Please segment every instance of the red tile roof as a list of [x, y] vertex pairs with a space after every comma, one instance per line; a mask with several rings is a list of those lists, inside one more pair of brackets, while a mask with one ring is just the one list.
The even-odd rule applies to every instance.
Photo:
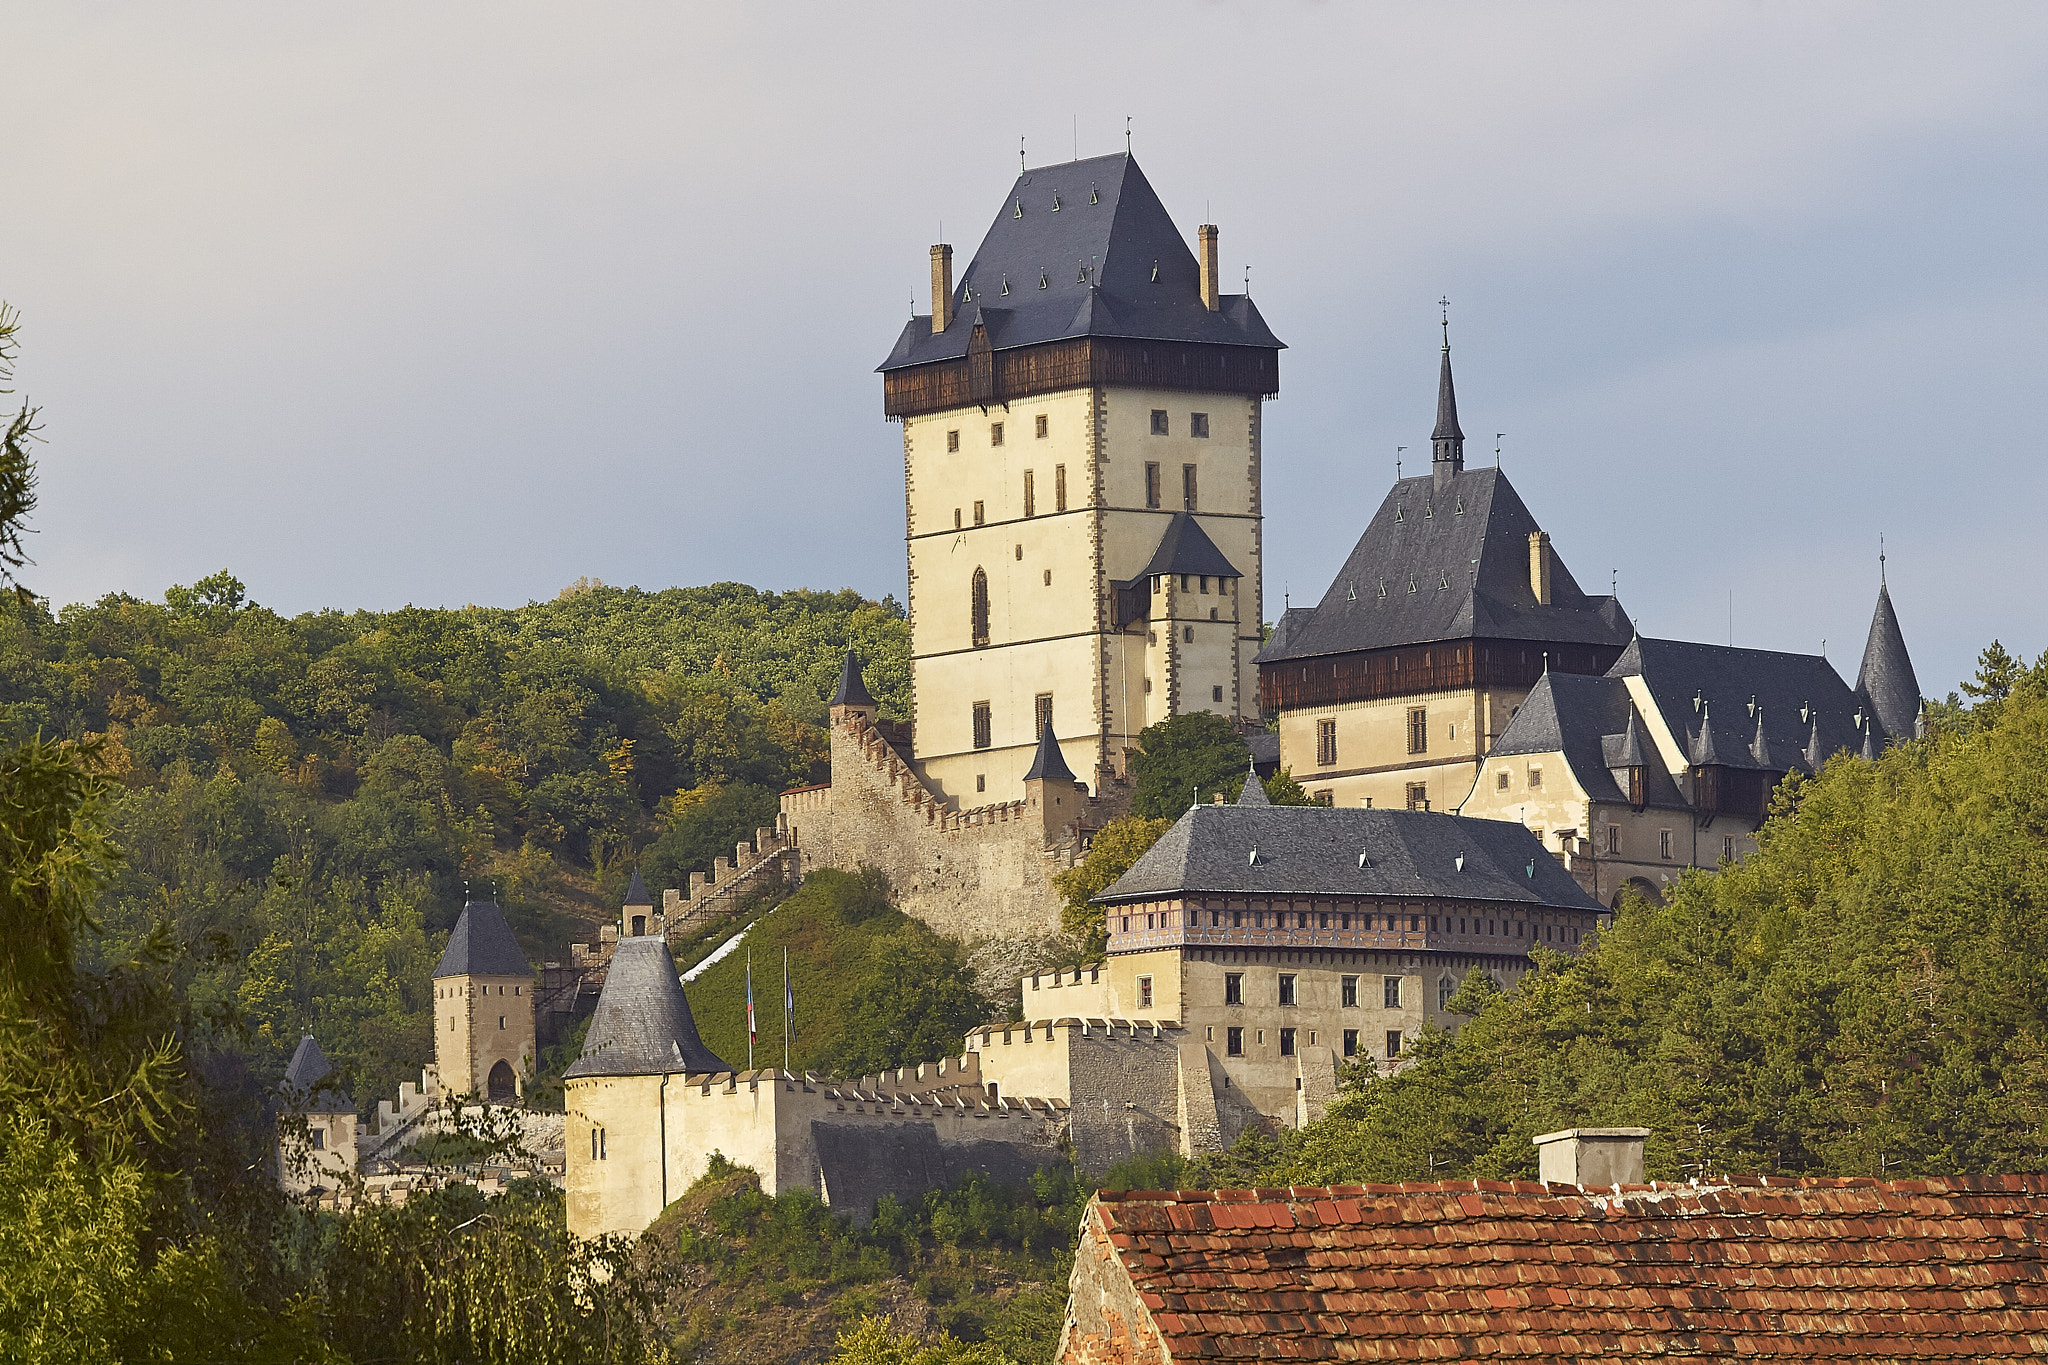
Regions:
[[[2016, 1360], [2048, 1357], [2048, 1175], [1896, 1181], [1741, 1178], [1701, 1187], [1653, 1184], [1610, 1189], [1489, 1181], [1317, 1188], [1102, 1194], [1084, 1230], [1083, 1260], [1120, 1264], [1143, 1306], [1165, 1361], [1622, 1359], [1674, 1355], [1714, 1361], [1777, 1356], [1857, 1360]], [[1159, 1354], [1070, 1349], [1070, 1359], [1160, 1359]]]

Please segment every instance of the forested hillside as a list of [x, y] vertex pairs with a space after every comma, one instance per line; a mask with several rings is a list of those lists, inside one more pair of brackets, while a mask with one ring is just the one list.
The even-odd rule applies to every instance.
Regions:
[[631, 864], [640, 860], [657, 890], [773, 820], [778, 789], [826, 778], [824, 708], [849, 643], [869, 658], [868, 682], [886, 711], [902, 715], [908, 692], [907, 632], [900, 608], [847, 591], [768, 593], [737, 584], [647, 592], [579, 582], [553, 601], [509, 609], [330, 611], [285, 617], [247, 600], [243, 585], [224, 571], [151, 603], [120, 594], [52, 616], [41, 604], [11, 604], [0, 624], [0, 720], [10, 741], [33, 735], [96, 742], [103, 768], [116, 779], [108, 817], [123, 858], [94, 909], [106, 935], [91, 948], [105, 962], [134, 953], [159, 919], [199, 953], [184, 960], [194, 1007], [245, 1025], [260, 1068], [277, 1067], [301, 1032], [316, 1028], [326, 1051], [372, 1094], [386, 1094], [430, 1056], [426, 979], [468, 883], [481, 893], [492, 887], [534, 960], [557, 956], [614, 910]]

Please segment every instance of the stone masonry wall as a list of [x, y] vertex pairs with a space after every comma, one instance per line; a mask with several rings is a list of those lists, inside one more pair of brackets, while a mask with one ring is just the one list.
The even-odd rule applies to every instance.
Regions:
[[1104, 1229], [1098, 1207], [1092, 1202], [1085, 1214], [1071, 1278], [1067, 1313], [1056, 1358], [1063, 1365], [1170, 1365], [1158, 1328]]
[[[832, 784], [784, 793], [782, 816], [807, 866], [877, 867], [888, 876], [900, 908], [942, 932], [968, 939], [1053, 931], [1059, 927], [1060, 900], [1050, 884], [1053, 875], [1075, 864], [1082, 847], [1078, 831], [1070, 824], [1048, 843], [1043, 813], [1022, 800], [957, 811], [923, 785], [911, 763], [861, 714], [835, 718], [831, 729]], [[1091, 799], [1078, 807], [1082, 824], [1091, 829], [1112, 813], [1112, 803]]]

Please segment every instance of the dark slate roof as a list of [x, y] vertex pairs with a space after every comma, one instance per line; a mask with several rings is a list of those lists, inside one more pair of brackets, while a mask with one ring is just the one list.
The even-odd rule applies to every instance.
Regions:
[[1896, 740], [1915, 738], [1922, 695], [1886, 585], [1881, 585], [1855, 690], [1874, 710], [1887, 735]]
[[840, 679], [836, 690], [828, 704], [832, 706], [858, 706], [875, 707], [875, 701], [865, 686], [863, 676], [863, 663], [855, 651], [849, 647], [844, 657]]
[[[1698, 762], [1717, 762], [1725, 766], [1783, 771], [1806, 766], [1804, 754], [1812, 743], [1816, 724], [1824, 757], [1843, 750], [1858, 751], [1863, 740], [1855, 724], [1858, 700], [1824, 657], [1687, 642], [1638, 638], [1632, 642], [1609, 671], [1610, 679], [1641, 675], [1666, 731]], [[1770, 759], [1758, 759], [1758, 717], [1751, 705], [1761, 709], [1762, 731]], [[1702, 737], [1703, 717], [1713, 733]], [[1713, 756], [1700, 758], [1703, 746]]]
[[651, 907], [653, 902], [640, 871], [636, 867], [633, 872], [623, 905], [627, 907]]
[[1688, 806], [1666, 767], [1641, 739], [1636, 712], [1625, 683], [1619, 678], [1551, 672], [1545, 672], [1489, 751], [1488, 758], [1561, 752], [1579, 786], [1595, 801], [1624, 804], [1628, 799], [1625, 783], [1631, 739], [1637, 761], [1644, 766], [1646, 805], [1680, 808]]
[[1124, 153], [1028, 170], [1016, 181], [975, 255], [956, 284], [954, 318], [945, 333], [933, 334], [930, 315], [913, 316], [879, 370], [886, 371], [965, 356], [975, 322], [985, 323], [991, 348], [998, 350], [1084, 336], [1226, 344], [1279, 350], [1282, 346], [1247, 295], [1225, 295], [1213, 313], [1201, 302], [1198, 261], [1134, 160]]
[[734, 1069], [709, 1051], [699, 1037], [673, 957], [663, 936], [623, 937], [616, 945], [580, 1057], [566, 1071], [565, 1076], [727, 1072]]
[[1169, 573], [1203, 575], [1239, 579], [1243, 575], [1235, 568], [1207, 534], [1194, 516], [1183, 511], [1172, 515], [1152, 558], [1138, 577]]
[[1285, 657], [1295, 631], [1304, 626], [1315, 615], [1313, 607], [1294, 608], [1290, 607], [1284, 610], [1269, 639], [1262, 648], [1261, 656]]
[[1626, 644], [1633, 630], [1617, 599], [1587, 597], [1553, 550], [1552, 604], [1538, 605], [1529, 581], [1529, 535], [1540, 528], [1502, 472], [1492, 468], [1463, 471], [1438, 482], [1429, 474], [1397, 481], [1310, 618], [1268, 643], [1257, 658], [1261, 663], [1393, 646], [1478, 638], [1580, 644]]
[[1050, 781], [1073, 783], [1076, 779], [1064, 758], [1060, 747], [1055, 737], [1051, 723], [1047, 722], [1042, 729], [1037, 750], [1032, 764], [1025, 776], [1024, 781], [1043, 779]]
[[532, 969], [499, 908], [491, 901], [471, 901], [465, 905], [452, 932], [447, 946], [433, 974], [435, 978], [470, 975], [511, 976], [531, 975]]
[[340, 1087], [323, 1085], [334, 1069], [312, 1036], [304, 1035], [288, 1066], [279, 1092], [289, 1108], [300, 1113], [355, 1113], [355, 1102]]
[[1278, 734], [1265, 730], [1246, 735], [1245, 741], [1250, 754], [1253, 767], [1263, 777], [1272, 776], [1280, 770], [1280, 746]]
[[1432, 433], [1432, 441], [1448, 439], [1462, 441], [1464, 436], [1458, 419], [1449, 346], [1447, 342], [1443, 349], [1440, 373], [1439, 399], [1436, 424]]
[[1518, 902], [1581, 910], [1600, 908], [1522, 824], [1430, 812], [1291, 806], [1200, 805], [1190, 808], [1133, 867], [1095, 899], [1108, 903], [1182, 893], [1421, 896]]
[[1255, 807], [1268, 807], [1272, 804], [1265, 790], [1257, 769], [1255, 757], [1249, 765], [1247, 777], [1236, 802], [1238, 806]]

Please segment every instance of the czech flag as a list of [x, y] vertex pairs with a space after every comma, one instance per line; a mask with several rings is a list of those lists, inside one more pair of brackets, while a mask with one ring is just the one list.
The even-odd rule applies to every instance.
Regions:
[[750, 1043], [757, 1041], [757, 1035], [754, 998], [751, 977], [751, 964], [749, 959], [746, 971], [746, 1019]]

